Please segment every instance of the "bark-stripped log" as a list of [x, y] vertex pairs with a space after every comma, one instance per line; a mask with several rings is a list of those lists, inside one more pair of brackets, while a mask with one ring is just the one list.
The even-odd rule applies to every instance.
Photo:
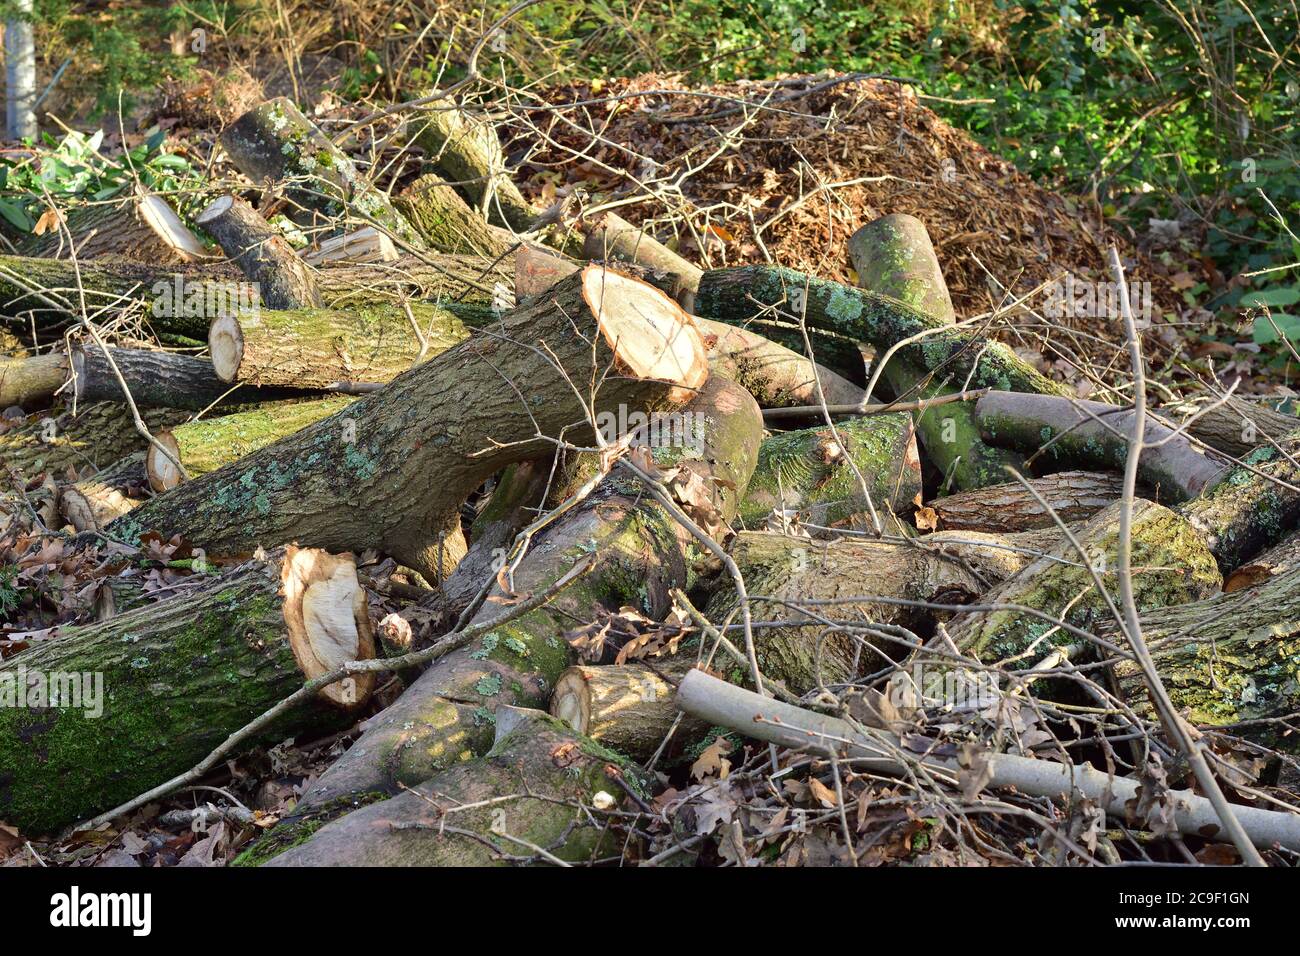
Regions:
[[261, 303], [271, 309], [322, 307], [323, 300], [313, 273], [279, 232], [270, 226], [253, 207], [238, 197], [227, 195], [214, 200], [195, 220], [216, 240], [226, 254], [250, 280], [257, 284]]
[[[228, 736], [311, 679], [344, 662], [374, 656], [364, 593], [360, 589], [351, 557], [292, 547], [194, 584], [192, 590], [96, 624], [64, 628], [57, 637], [36, 644], [0, 664], [0, 694], [12, 699], [0, 710], [0, 817], [30, 833], [49, 832], [125, 801], [193, 766]], [[347, 713], [366, 700], [373, 688], [374, 675], [362, 675], [324, 689], [321, 701], [286, 715], [261, 740], [279, 740], [304, 730], [324, 732], [350, 719]], [[35, 704], [32, 694], [56, 674], [76, 678], [51, 693]], [[28, 707], [15, 705], [19, 693]], [[94, 680], [83, 688], [83, 675]]]
[[1296, 416], [1277, 411], [1262, 402], [1252, 402], [1229, 396], [1225, 398], [1206, 397], [1163, 405], [1158, 410], [1159, 414], [1177, 425], [1185, 425], [1188, 432], [1211, 447], [1234, 457], [1245, 455], [1270, 439], [1280, 440], [1300, 426]]
[[475, 866], [506, 865], [512, 857], [546, 862], [535, 848], [541, 847], [553, 858], [577, 864], [621, 853], [625, 838], [611, 830], [588, 808], [611, 809], [628, 801], [628, 789], [645, 803], [653, 796], [653, 778], [627, 760], [568, 729], [544, 713], [520, 708], [502, 708], [502, 723], [487, 756], [449, 769], [396, 797], [362, 807], [317, 829], [319, 819], [275, 830], [236, 861], [238, 865], [307, 866]]
[[[216, 418], [189, 422], [155, 436], [184, 467], [192, 479], [216, 470], [280, 439], [340, 411], [354, 400], [349, 397], [340, 396], [298, 403], [280, 403]], [[183, 480], [174, 463], [155, 446], [151, 446], [146, 453], [147, 481], [152, 490], [161, 493], [175, 487]]]
[[[70, 468], [78, 469], [106, 467], [124, 457], [147, 447], [147, 441], [137, 432], [127, 407], [118, 403], [102, 402], [79, 407], [75, 416], [70, 410], [30, 416], [26, 421], [0, 432], [0, 463], [30, 478], [44, 471], [59, 475]], [[141, 409], [141, 415], [150, 431], [156, 431], [186, 420], [188, 413], [174, 409]]]
[[379, 548], [428, 577], [436, 575], [436, 536], [470, 493], [488, 477], [512, 462], [534, 458], [552, 446], [537, 435], [582, 438], [592, 383], [603, 375], [595, 400], [596, 410], [639, 409], [683, 402], [708, 378], [708, 368], [701, 336], [677, 306], [652, 288], [593, 267], [557, 286], [551, 297], [504, 315], [500, 324], [406, 373], [338, 413], [223, 468], [173, 489], [110, 526], [110, 533], [131, 541], [150, 528], [177, 534], [215, 554], [241, 553], [291, 540], [333, 549]]
[[283, 183], [297, 202], [332, 219], [348, 213], [361, 222], [379, 227], [410, 248], [424, 250], [424, 242], [408, 221], [391, 204], [384, 192], [360, 174], [350, 158], [341, 151], [285, 97], [278, 97], [261, 104], [238, 118], [220, 134], [220, 141], [235, 166], [256, 183]]
[[100, 471], [92, 477], [82, 479], [63, 488], [60, 494], [60, 511], [77, 532], [101, 531], [113, 520], [128, 512], [140, 504], [148, 490], [148, 481], [145, 470], [145, 454], [137, 451]]
[[1044, 509], [1030, 492], [1018, 481], [978, 488], [931, 500], [926, 504], [936, 512], [939, 528], [945, 530], [970, 530], [994, 532], [1014, 532], [1055, 526], [1052, 510], [1066, 523], [1085, 520], [1118, 499], [1122, 492], [1122, 478], [1114, 474], [1077, 471], [1068, 471], [1026, 480], [1027, 484], [1047, 502], [1051, 510]]
[[446, 253], [470, 254], [493, 260], [505, 256], [519, 244], [510, 232], [489, 224], [480, 213], [470, 208], [453, 187], [434, 174], [427, 174], [412, 182], [394, 201], [396, 206], [420, 233], [431, 248]]
[[[990, 392], [976, 402], [976, 416], [983, 436], [990, 442], [1028, 452], [1044, 449], [1041, 457], [1049, 462], [1101, 470], [1123, 470], [1129, 454], [1129, 438], [1132, 432], [1133, 410], [1097, 402], [1047, 395], [1027, 395], [1008, 392]], [[1147, 416], [1145, 446], [1139, 461], [1139, 478], [1166, 501], [1175, 502], [1188, 500], [1215, 486], [1233, 466], [1222, 454], [1196, 447], [1155, 416]]]
[[266, 311], [251, 315], [226, 315], [213, 320], [207, 339], [216, 375], [224, 382], [240, 381], [258, 385], [294, 385], [305, 388], [328, 388], [340, 383], [386, 383], [420, 360], [433, 358], [469, 337], [470, 327], [488, 325], [492, 313], [476, 307], [445, 308], [415, 301], [404, 306], [383, 303], [360, 305], [351, 308]]
[[[982, 597], [980, 604], [1025, 606], [1088, 631], [1112, 619], [1102, 596], [1097, 593], [1088, 566], [1096, 570], [1116, 606], [1120, 503], [1116, 503], [1102, 510], [1074, 532], [1087, 557], [1087, 565], [1068, 540], [1061, 540], [1052, 551]], [[1131, 533], [1134, 596], [1140, 612], [1202, 599], [1219, 590], [1222, 580], [1212, 555], [1194, 528], [1175, 511], [1139, 498], [1133, 505]], [[956, 645], [987, 664], [1016, 656], [1025, 668], [1056, 646], [1080, 643], [1081, 638], [1043, 618], [1012, 609], [961, 614], [948, 629]]]
[[834, 527], [868, 511], [863, 485], [874, 508], [903, 513], [920, 501], [921, 472], [911, 417], [903, 413], [862, 417], [838, 423], [835, 427], [811, 428], [775, 434], [763, 442], [756, 468], [740, 510], [740, 518], [749, 528], [761, 528], [775, 510], [792, 522], [804, 522], [826, 527]]
[[[827, 627], [823, 619], [850, 627], [895, 626], [926, 630], [932, 612], [885, 602], [894, 599], [950, 604], [966, 604], [994, 585], [1011, 577], [1033, 560], [1035, 552], [1054, 543], [1056, 537], [987, 535], [976, 532], [939, 533], [914, 541], [889, 542], [846, 539], [823, 541], [765, 533], [743, 532], [729, 548], [743, 575], [755, 618], [770, 622], [789, 622], [784, 627], [765, 627], [754, 632], [760, 669], [766, 678], [782, 681], [792, 693], [803, 694], [825, 684], [845, 682], [900, 655], [898, 645], [867, 634], [859, 641], [842, 630]], [[706, 609], [709, 620], [720, 624], [738, 606], [734, 588], [724, 580]], [[729, 662], [728, 678], [737, 683], [748, 683], [748, 674]], [[810, 607], [808, 613], [798, 607], [801, 601], [841, 601], [836, 604]]]
[[495, 129], [488, 122], [470, 118], [465, 112], [440, 102], [410, 121], [410, 139], [427, 153], [430, 160], [461, 193], [471, 205], [485, 215], [489, 223], [522, 232], [530, 227], [536, 214], [512, 181], [506, 169], [505, 160]]
[[[955, 314], [939, 263], [925, 225], [915, 217], [894, 213], [871, 222], [854, 233], [846, 244], [861, 287], [897, 299], [951, 326], [955, 321]], [[943, 487], [974, 488], [1005, 481], [1008, 467], [1024, 472], [1023, 456], [984, 443], [973, 421], [974, 405], [968, 401], [914, 412], [919, 438], [931, 463], [943, 476]], [[883, 378], [896, 397], [921, 400], [936, 398], [962, 386], [950, 376], [931, 376], [908, 360], [892, 356], [883, 369]]]
[[[487, 749], [494, 710], [501, 705], [544, 706], [555, 681], [572, 659], [564, 636], [601, 608], [611, 613], [630, 603], [655, 620], [669, 610], [671, 588], [692, 586], [696, 573], [694, 564], [701, 556], [694, 538], [649, 497], [640, 481], [620, 475], [607, 477], [591, 497], [536, 536], [513, 572], [513, 587], [519, 594], [537, 594], [598, 554], [591, 571], [562, 592], [552, 602], [490, 632], [474, 644], [441, 656], [392, 706], [368, 722], [365, 734], [302, 797], [303, 810], [373, 791], [395, 792], [401, 785], [416, 785], [445, 767]], [[732, 515], [752, 468], [761, 435], [761, 416], [751, 397], [736, 385], [715, 376], [686, 410], [704, 420], [701, 454], [680, 455], [681, 449], [664, 449], [663, 456], [701, 478], [723, 519]], [[498, 583], [474, 618], [475, 624], [493, 620], [506, 596]]]

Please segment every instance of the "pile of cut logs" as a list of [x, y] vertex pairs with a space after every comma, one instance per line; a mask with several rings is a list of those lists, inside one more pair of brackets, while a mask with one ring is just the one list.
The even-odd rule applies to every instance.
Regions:
[[[1176, 719], [1295, 754], [1287, 717], [1300, 709], [1300, 422], [1240, 399], [1175, 404], [1156, 412], [1078, 399], [1003, 344], [956, 320], [926, 228], [914, 218], [890, 215], [864, 226], [851, 241], [857, 289], [767, 264], [703, 271], [616, 215], [534, 210], [508, 179], [494, 130], [442, 105], [410, 121], [409, 146], [424, 150], [428, 173], [391, 199], [286, 99], [243, 115], [220, 138], [232, 164], [324, 238], [299, 251], [243, 197], [220, 196], [195, 221], [222, 251], [217, 255], [146, 201], [171, 256], [103, 256], [105, 223], [67, 215], [58, 242], [0, 259], [0, 313], [38, 351], [0, 363], [0, 407], [68, 408], [54, 420], [0, 432], [0, 449], [11, 474], [55, 474], [72, 546], [135, 545], [151, 531], [194, 548], [196, 575], [160, 597], [118, 580], [96, 620], [65, 627], [0, 663], [0, 673], [102, 673], [106, 696], [100, 717], [61, 707], [0, 709], [0, 818], [33, 836], [115, 817], [258, 745], [346, 728], [373, 710], [379, 674], [398, 673], [406, 686], [243, 859], [245, 863], [415, 865], [594, 859], [621, 853], [658, 787], [651, 758], [686, 752], [720, 723], [754, 740], [877, 761], [881, 773], [907, 772], [878, 749], [887, 733], [827, 704], [925, 660], [1017, 675], [1106, 659], [1107, 706], [1146, 728], [1165, 716], [1128, 641], [1117, 568], [1131, 566], [1131, 597]], [[1085, 793], [1119, 816], [1136, 783], [1066, 763], [996, 754], [990, 783], [1065, 801]], [[372, 622], [358, 555], [391, 557], [401, 569], [405, 610]], [[1300, 851], [1300, 817], [1235, 804], [1252, 842]], [[1229, 839], [1202, 798], [1183, 793], [1180, 828]], [[132, 320], [168, 348], [112, 345], [101, 327]], [[1138, 414], [1146, 426], [1134, 498], [1123, 481]], [[1032, 694], [1076, 700], [1077, 682], [1034, 679]]]

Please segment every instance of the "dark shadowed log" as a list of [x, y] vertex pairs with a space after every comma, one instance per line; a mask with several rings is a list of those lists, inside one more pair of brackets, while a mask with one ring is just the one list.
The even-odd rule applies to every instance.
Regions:
[[1163, 405], [1158, 410], [1159, 414], [1178, 426], [1186, 423], [1188, 432], [1211, 447], [1232, 456], [1245, 455], [1269, 439], [1280, 440], [1300, 426], [1296, 416], [1274, 410], [1263, 402], [1252, 402], [1229, 396], [1225, 398], [1207, 397]]
[[[44, 471], [60, 475], [70, 468], [78, 469], [106, 467], [134, 452], [143, 451], [148, 443], [137, 432], [126, 405], [110, 402], [101, 402], [79, 407], [76, 414], [66, 410], [31, 416], [24, 422], [0, 432], [0, 463], [30, 478]], [[185, 421], [190, 414], [174, 409], [140, 409], [147, 427], [154, 431]]]

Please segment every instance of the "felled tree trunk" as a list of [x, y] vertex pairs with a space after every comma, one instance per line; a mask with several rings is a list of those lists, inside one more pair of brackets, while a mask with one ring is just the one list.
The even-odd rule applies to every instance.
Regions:
[[[1133, 411], [1101, 403], [1055, 396], [992, 392], [981, 397], [976, 404], [976, 414], [982, 434], [988, 441], [1030, 452], [1045, 448], [1043, 456], [1047, 461], [1078, 467], [1123, 471], [1129, 452], [1129, 437], [1132, 433]], [[1148, 415], [1144, 448], [1139, 461], [1139, 477], [1165, 501], [1178, 502], [1193, 498], [1220, 482], [1232, 466], [1230, 461], [1218, 453], [1196, 448], [1157, 418]]]
[[0, 357], [0, 409], [14, 405], [31, 404], [48, 398], [65, 383], [67, 376], [67, 364], [64, 356], [57, 352], [43, 355], [12, 358]]
[[902, 347], [894, 355], [927, 372], [940, 372], [972, 387], [985, 387], [1050, 394], [1064, 394], [1064, 387], [1050, 381], [1001, 343], [991, 343], [964, 329], [946, 329], [942, 321], [896, 300], [775, 266], [745, 266], [705, 271], [693, 303], [698, 315], [741, 325], [776, 309], [775, 319], [796, 327], [803, 315], [809, 328], [884, 349], [924, 331], [934, 332], [919, 341]]
[[574, 731], [637, 761], [649, 760], [673, 732], [674, 753], [702, 739], [710, 728], [702, 722], [687, 717], [674, 729], [679, 713], [674, 700], [677, 683], [694, 662], [692, 657], [682, 655], [656, 662], [654, 668], [640, 663], [617, 665], [575, 665], [561, 673], [551, 696], [550, 713]]
[[[1089, 559], [1086, 565], [1070, 542], [1062, 540], [1052, 551], [983, 596], [980, 604], [1028, 607], [1088, 631], [1112, 618], [1102, 597], [1095, 590], [1088, 564], [1095, 569], [1117, 603], [1115, 574], [1118, 564], [1119, 502], [1100, 511], [1074, 533]], [[1203, 599], [1218, 590], [1223, 582], [1212, 555], [1194, 528], [1174, 511], [1142, 499], [1134, 501], [1132, 519], [1132, 550], [1133, 588], [1139, 612]], [[988, 663], [1014, 657], [1021, 658], [1026, 667], [1058, 645], [1077, 644], [1081, 638], [1043, 618], [1010, 609], [961, 614], [948, 629], [953, 640], [964, 651]]]
[[[216, 418], [189, 422], [155, 436], [184, 467], [192, 479], [216, 470], [284, 437], [302, 429], [347, 407], [354, 399], [338, 396], [308, 402], [275, 404]], [[154, 445], [146, 451], [147, 481], [152, 490], [161, 493], [175, 487], [183, 480], [174, 463]]]
[[1280, 440], [1300, 426], [1296, 416], [1273, 410], [1261, 402], [1249, 402], [1233, 397], [1223, 399], [1208, 397], [1163, 405], [1158, 411], [1160, 415], [1179, 425], [1187, 423], [1187, 431], [1211, 447], [1234, 457], [1243, 456], [1270, 439]]
[[[125, 801], [196, 764], [230, 734], [313, 678], [346, 661], [374, 656], [365, 602], [351, 558], [291, 548], [196, 584], [192, 590], [98, 623], [70, 628], [0, 663], [0, 694], [10, 698], [0, 713], [0, 816], [29, 833], [47, 833]], [[347, 714], [370, 696], [374, 675], [363, 675], [325, 689], [320, 702], [286, 715], [264, 738], [278, 741], [303, 730], [324, 731], [348, 720]]]
[[343, 153], [285, 97], [276, 97], [245, 113], [222, 132], [219, 140], [237, 168], [255, 182], [284, 183], [291, 195], [304, 207], [318, 211], [331, 219], [347, 214], [382, 229], [410, 248], [424, 250], [424, 242], [408, 221], [392, 205], [384, 193], [360, 174], [350, 158]]
[[135, 452], [93, 475], [63, 488], [60, 494], [60, 511], [77, 532], [101, 531], [112, 521], [140, 504], [149, 485], [145, 470], [145, 453]]
[[[395, 703], [369, 722], [364, 736], [332, 765], [300, 802], [302, 812], [372, 791], [395, 792], [402, 785], [416, 785], [447, 766], [486, 750], [496, 709], [502, 705], [544, 706], [553, 685], [572, 658], [565, 636], [601, 609], [611, 613], [630, 603], [655, 620], [669, 609], [671, 588], [691, 586], [699, 553], [694, 538], [646, 494], [638, 479], [610, 475], [585, 502], [538, 535], [511, 575], [517, 594], [537, 594], [598, 554], [591, 570], [545, 605], [495, 629], [473, 644], [441, 656]], [[751, 397], [732, 383], [715, 376], [686, 410], [700, 417], [705, 426], [700, 448], [673, 461], [699, 476], [723, 519], [733, 515], [756, 454], [761, 434], [761, 416]], [[495, 619], [506, 596], [498, 584], [473, 619], [475, 624]]]
[[684, 293], [692, 297], [699, 287], [702, 270], [665, 246], [640, 227], [635, 226], [612, 213], [605, 212], [582, 224], [584, 235], [584, 253], [588, 259], [616, 258], [639, 264], [675, 277], [673, 297], [681, 300]]
[[[509, 463], [536, 457], [551, 445], [536, 436], [581, 435], [586, 414], [571, 383], [592, 383], [606, 368], [618, 371], [603, 380], [596, 398], [596, 410], [639, 409], [681, 402], [706, 380], [708, 371], [700, 335], [677, 306], [653, 289], [594, 267], [560, 284], [549, 298], [504, 315], [492, 334], [476, 337], [413, 369], [335, 415], [257, 451], [240, 462], [181, 485], [110, 525], [110, 533], [131, 541], [150, 528], [181, 535], [215, 555], [241, 553], [290, 540], [333, 549], [379, 548], [430, 578], [437, 566], [434, 538], [476, 486]], [[591, 385], [578, 386], [585, 403]]]
[[316, 821], [276, 830], [237, 860], [239, 865], [306, 866], [500, 866], [514, 859], [546, 863], [538, 848], [561, 862], [581, 863], [622, 853], [623, 835], [610, 831], [588, 808], [608, 809], [630, 802], [627, 790], [646, 803], [653, 795], [653, 778], [631, 763], [538, 711], [502, 707], [502, 723], [488, 755], [451, 768], [396, 797], [362, 807], [312, 832]]
[[[1255, 585], [1197, 602], [1160, 607], [1142, 615], [1142, 633], [1150, 647], [1157, 670], [1176, 710], [1201, 727], [1227, 727], [1229, 732], [1295, 754], [1300, 747], [1300, 735], [1288, 731], [1289, 720], [1300, 708], [1300, 572], [1290, 569]], [[1135, 661], [1119, 661], [1114, 668], [1122, 696], [1141, 715], [1156, 719], [1146, 683]], [[1115, 638], [1115, 628], [1107, 628], [1102, 635]], [[1230, 726], [1244, 722], [1253, 722], [1237, 729]]]
[[71, 259], [74, 249], [79, 262], [106, 256], [117, 256], [124, 259], [161, 264], [182, 264], [205, 258], [206, 254], [202, 244], [161, 197], [151, 195], [137, 201], [134, 197], [80, 206], [64, 211], [66, 231], [61, 227], [50, 230], [40, 236], [30, 235], [17, 244], [17, 251], [24, 256]]
[[[994, 532], [1014, 532], [1056, 526], [1051, 511], [1044, 509], [1019, 480], [970, 490], [931, 500], [926, 504], [936, 512], [939, 528], [945, 530], [970, 530]], [[1078, 471], [1067, 471], [1027, 480], [1027, 484], [1042, 497], [1063, 521], [1070, 523], [1087, 519], [1117, 500], [1122, 495], [1123, 479], [1115, 474]]]
[[439, 103], [410, 121], [411, 139], [426, 152], [430, 160], [462, 194], [471, 206], [483, 213], [491, 224], [523, 232], [530, 227], [536, 214], [511, 180], [506, 170], [504, 155], [495, 131], [490, 123], [471, 119], [464, 111]]
[[921, 492], [920, 464], [911, 418], [905, 414], [872, 415], [838, 423], [833, 433], [829, 427], [812, 428], [776, 434], [763, 441], [755, 471], [740, 509], [740, 518], [750, 528], [762, 528], [774, 511], [786, 521], [832, 528], [868, 511], [863, 485], [874, 508], [904, 513], [918, 502]]
[[420, 233], [431, 248], [442, 252], [478, 255], [490, 261], [506, 256], [519, 242], [507, 231], [492, 225], [479, 213], [471, 209], [452, 186], [436, 175], [427, 174], [412, 182], [395, 200], [395, 205]]
[[[69, 468], [106, 467], [126, 456], [145, 449], [146, 441], [137, 431], [126, 407], [118, 403], [102, 402], [79, 407], [75, 415], [69, 411], [38, 417], [33, 415], [28, 422], [0, 433], [0, 463], [31, 478], [43, 471], [60, 475]], [[184, 421], [189, 414], [175, 409], [141, 409], [141, 415], [150, 431], [155, 431]]]
[[[1024, 552], [1044, 542], [1040, 538], [1022, 539], [969, 532], [935, 534], [911, 543], [846, 539], [824, 541], [766, 533], [743, 532], [729, 549], [744, 577], [755, 617], [765, 621], [786, 622], [786, 626], [757, 629], [754, 635], [760, 669], [766, 678], [780, 681], [794, 694], [804, 694], [820, 686], [850, 681], [864, 671], [879, 667], [901, 650], [867, 634], [859, 641], [843, 630], [829, 630], [823, 620], [867, 627], [896, 625], [915, 629], [930, 613], [872, 598], [898, 599], [949, 604], [967, 604], [990, 587], [1016, 574], [1032, 557]], [[721, 623], [737, 606], [736, 592], [725, 579], [705, 611], [712, 622]], [[728, 678], [734, 683], [748, 683], [748, 675], [731, 663]], [[799, 610], [798, 603], [841, 600], [845, 602]]]
[[343, 383], [385, 383], [420, 361], [439, 355], [470, 336], [462, 315], [473, 325], [488, 325], [491, 313], [472, 308], [454, 310], [418, 302], [401, 307], [387, 303], [358, 305], [351, 308], [266, 311], [250, 315], [225, 315], [213, 320], [207, 339], [217, 377], [225, 383], [239, 381], [259, 385], [294, 385], [305, 388], [328, 388]]
[[204, 228], [218, 243], [226, 254], [250, 280], [258, 285], [262, 304], [271, 309], [287, 309], [321, 307], [323, 301], [314, 275], [282, 235], [268, 224], [262, 216], [245, 201], [227, 194], [212, 202], [196, 219], [196, 223]]
[[[955, 314], [938, 259], [924, 224], [913, 216], [897, 214], [883, 217], [858, 229], [847, 241], [848, 252], [858, 276], [858, 286], [895, 298], [951, 326], [955, 321]], [[944, 476], [943, 488], [977, 488], [1006, 481], [1008, 468], [1025, 471], [1023, 456], [984, 443], [973, 421], [973, 404], [963, 401], [913, 413], [921, 443], [934, 467]], [[923, 400], [936, 398], [963, 385], [946, 375], [933, 376], [906, 359], [891, 356], [882, 375], [895, 396]]]

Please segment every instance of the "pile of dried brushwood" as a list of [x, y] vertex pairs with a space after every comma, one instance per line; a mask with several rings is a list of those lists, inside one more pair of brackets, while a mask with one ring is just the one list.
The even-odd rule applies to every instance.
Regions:
[[[70, 215], [38, 256], [0, 256], [0, 313], [30, 350], [0, 364], [0, 407], [19, 406], [0, 439], [13, 496], [0, 544], [12, 557], [50, 542], [97, 563], [96, 598], [78, 618], [45, 628], [10, 622], [0, 647], [0, 819], [30, 836], [105, 824], [218, 773], [228, 757], [299, 734], [323, 735], [365, 719], [354, 742], [242, 856], [244, 863], [380, 865], [776, 859], [812, 818], [832, 825], [828, 860], [860, 863], [900, 820], [942, 819], [950, 860], [989, 856], [989, 817], [1028, 821], [1039, 837], [1008, 855], [1013, 861], [1116, 860], [1160, 842], [1234, 845], [1245, 860], [1300, 854], [1300, 818], [1287, 808], [1300, 704], [1300, 422], [1230, 396], [1146, 410], [1138, 331], [1126, 404], [1079, 401], [981, 328], [956, 319], [925, 225], [910, 216], [884, 216], [849, 242], [858, 288], [764, 264], [703, 271], [611, 213], [531, 207], [507, 177], [495, 131], [435, 98], [405, 124], [429, 171], [396, 197], [384, 194], [288, 100], [273, 100], [240, 117], [220, 137], [231, 163], [319, 239], [297, 250], [241, 195], [221, 196], [196, 219], [218, 254], [149, 202], [119, 212], [175, 254], [121, 259], [111, 217], [80, 227]], [[54, 689], [65, 674], [102, 678], [102, 708]], [[724, 741], [760, 743], [730, 777]], [[373, 621], [367, 594], [378, 589], [401, 610]], [[139, 571], [159, 555], [175, 574], [160, 584]], [[782, 806], [809, 799], [800, 824]], [[382, 559], [390, 574], [358, 573]]]

